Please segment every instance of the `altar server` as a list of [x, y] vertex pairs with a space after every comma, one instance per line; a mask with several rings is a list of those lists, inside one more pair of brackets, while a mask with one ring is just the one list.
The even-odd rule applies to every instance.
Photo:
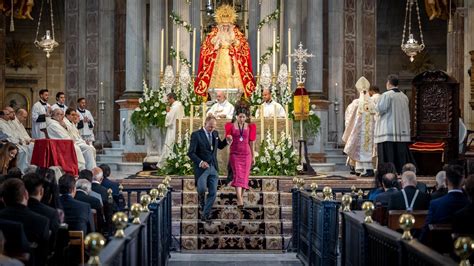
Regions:
[[65, 103], [66, 102], [65, 93], [63, 92], [58, 92], [56, 95], [56, 102], [53, 106], [52, 104], [51, 110], [54, 110], [59, 108], [63, 110], [64, 114], [68, 108]]
[[40, 97], [39, 101], [34, 104], [32, 108], [32, 138], [37, 139], [45, 138], [46, 126], [46, 117], [49, 117], [51, 112], [51, 107], [48, 103], [49, 93], [47, 89], [43, 89], [39, 91], [39, 97]]
[[79, 98], [77, 102], [78, 106], [77, 110], [80, 117], [80, 121], [78, 123], [77, 128], [78, 128], [82, 138], [88, 144], [92, 144], [95, 140], [93, 129], [94, 129], [95, 123], [94, 119], [90, 111], [86, 109], [86, 99], [84, 98]]
[[[268, 88], [264, 88], [262, 94], [262, 98], [264, 101], [263, 105], [262, 103], [263, 111], [263, 116], [266, 117], [274, 117], [274, 113], [277, 117], [281, 118], [285, 118], [287, 115], [285, 110], [282, 105], [277, 102], [274, 100], [272, 98], [271, 90]], [[258, 111], [257, 110], [256, 117], [257, 119], [260, 115], [260, 112]]]

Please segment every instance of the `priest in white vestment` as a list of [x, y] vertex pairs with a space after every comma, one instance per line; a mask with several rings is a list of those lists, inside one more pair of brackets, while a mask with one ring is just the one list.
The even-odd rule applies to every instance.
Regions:
[[211, 115], [210, 114], [219, 119], [232, 119], [232, 118], [234, 114], [234, 106], [229, 102], [228, 101], [224, 92], [222, 91], [217, 91], [216, 96], [217, 102], [213, 104], [211, 108], [207, 111], [207, 116]]
[[46, 117], [50, 117], [51, 108], [48, 102], [49, 94], [48, 90], [42, 89], [39, 93], [39, 97], [40, 97], [39, 101], [34, 104], [32, 108], [32, 139], [41, 139], [46, 137], [44, 132], [46, 127]]
[[355, 172], [365, 177], [374, 176], [373, 163], [374, 127], [375, 106], [373, 101], [369, 95], [369, 91], [370, 83], [365, 77], [361, 77], [357, 82], [355, 86], [359, 92], [359, 98], [354, 100], [346, 111], [346, 121], [347, 125], [343, 136], [343, 140], [345, 143], [344, 151], [353, 162], [355, 162]]
[[408, 145], [411, 140], [410, 129], [410, 124], [409, 101], [407, 96], [398, 89], [399, 80], [397, 75], [388, 75], [386, 85], [387, 91], [380, 96], [379, 101], [376, 106], [376, 110], [380, 116], [375, 129], [375, 142], [377, 146], [378, 163], [394, 163], [398, 173], [401, 173], [403, 165], [407, 163], [411, 163], [415, 164], [415, 160], [409, 149]]
[[[262, 90], [262, 98], [264, 102], [262, 105], [263, 109], [263, 116], [267, 118], [271, 118], [275, 116], [279, 118], [285, 118], [287, 115], [285, 110], [281, 104], [272, 99], [272, 95], [270, 89], [266, 88]], [[260, 115], [260, 111], [256, 111], [256, 117], [257, 119]]]
[[16, 145], [18, 149], [17, 166], [23, 173], [30, 164], [34, 145], [29, 136], [26, 139], [17, 128], [14, 121], [16, 118], [14, 110], [10, 107], [6, 107], [3, 111], [4, 115], [0, 119], [0, 131], [4, 133], [8, 136], [7, 140], [12, 143]]
[[[47, 127], [46, 127], [49, 138], [54, 139], [64, 139], [73, 140], [68, 131], [67, 132], [67, 127], [63, 120], [64, 120], [64, 114], [61, 109], [57, 109], [52, 112], [51, 119], [48, 118], [47, 123]], [[76, 154], [78, 162], [78, 169], [81, 170], [85, 169], [86, 162], [82, 152], [80, 148], [77, 144], [74, 144]]]
[[165, 120], [166, 134], [164, 145], [162, 149], [161, 155], [158, 164], [157, 162], [157, 167], [159, 168], [163, 167], [168, 157], [172, 151], [174, 145], [176, 140], [176, 120], [184, 117], [184, 107], [181, 102], [177, 101], [175, 93], [170, 93], [167, 95], [169, 106], [167, 108], [167, 112]]
[[79, 146], [85, 159], [86, 165], [86, 169], [91, 170], [96, 167], [96, 150], [93, 146], [86, 143], [82, 138], [77, 128], [77, 124], [79, 121], [79, 116], [75, 110], [71, 108], [67, 108], [64, 120], [65, 124], [66, 124], [67, 130], [75, 142], [75, 144]]
[[52, 105], [51, 109], [52, 111], [59, 108], [60, 109], [62, 109], [65, 114], [68, 108], [66, 104], [65, 105], [66, 100], [64, 92], [58, 92], [56, 95], [56, 103]]
[[77, 102], [78, 106], [77, 111], [80, 117], [80, 120], [77, 126], [81, 135], [82, 139], [88, 144], [92, 144], [95, 140], [93, 129], [94, 129], [95, 123], [94, 119], [91, 112], [90, 111], [86, 109], [86, 102], [85, 98], [79, 98]]

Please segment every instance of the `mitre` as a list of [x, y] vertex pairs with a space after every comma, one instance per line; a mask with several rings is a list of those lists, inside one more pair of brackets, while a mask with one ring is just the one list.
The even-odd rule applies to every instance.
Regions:
[[370, 82], [363, 76], [356, 82], [355, 86], [359, 93], [360, 93], [364, 91], [368, 91], [368, 90], [370, 86]]

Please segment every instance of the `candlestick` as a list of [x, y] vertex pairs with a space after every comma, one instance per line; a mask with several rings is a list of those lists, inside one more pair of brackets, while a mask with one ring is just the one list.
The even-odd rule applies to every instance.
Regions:
[[160, 55], [160, 73], [163, 73], [164, 71], [164, 29], [161, 29], [161, 38]]
[[273, 29], [273, 50], [272, 48], [273, 54], [273, 58], [272, 62], [273, 70], [273, 74], [275, 77], [276, 73], [276, 29]]
[[288, 72], [291, 73], [291, 28], [288, 28]]
[[193, 38], [192, 55], [192, 76], [194, 76], [195, 72], [195, 61], [196, 57], [195, 56], [196, 40], [196, 28], [193, 28]]
[[177, 76], [179, 73], [180, 57], [180, 31], [178, 26], [177, 31], [177, 36], [176, 40], [177, 38], [176, 51], [177, 60], [176, 67], [176, 72]]
[[194, 132], [193, 131], [193, 127], [194, 113], [194, 105], [191, 104], [190, 109], [190, 133]]
[[273, 115], [274, 125], [274, 131], [273, 129], [274, 133], [274, 141], [276, 144], [277, 140], [277, 118], [276, 114], [277, 112], [277, 108], [275, 104], [274, 107], [274, 111]]
[[260, 29], [258, 29], [257, 34], [257, 74], [259, 77], [260, 73], [260, 37], [261, 39], [260, 34]]
[[288, 120], [289, 107], [287, 103], [285, 106], [286, 115], [285, 120], [285, 131], [287, 136], [289, 136], [289, 118]]
[[178, 121], [178, 139], [182, 139], [182, 118], [179, 118]]
[[263, 105], [261, 105], [259, 110], [260, 114], [260, 123], [261, 133], [260, 138], [261, 136], [261, 141], [264, 141], [265, 138], [264, 133], [264, 118]]
[[202, 121], [202, 125], [205, 126], [206, 112], [206, 107], [207, 107], [205, 102], [203, 102], [202, 105], [203, 105], [202, 110], [203, 108]]

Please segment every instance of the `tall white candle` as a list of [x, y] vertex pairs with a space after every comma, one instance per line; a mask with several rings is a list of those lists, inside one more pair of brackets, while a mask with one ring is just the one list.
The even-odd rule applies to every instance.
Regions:
[[288, 116], [289, 112], [289, 107], [287, 103], [285, 106], [286, 115], [285, 120], [285, 130], [286, 128], [285, 132], [288, 137], [289, 135], [289, 120]]
[[194, 105], [191, 104], [190, 109], [190, 131], [192, 134], [193, 130], [193, 126], [194, 114]]
[[164, 29], [161, 29], [161, 38], [160, 55], [160, 73], [163, 73], [164, 71]]
[[176, 64], [176, 74], [179, 75], [180, 56], [180, 30], [178, 26], [177, 31], [177, 36], [176, 40], [177, 39], [176, 50], [177, 56], [176, 54], [177, 58], [176, 56], [177, 59]]
[[273, 75], [276, 75], [276, 29], [273, 29], [273, 49], [272, 47], [273, 55], [272, 65], [273, 69]]
[[196, 28], [193, 28], [193, 38], [192, 55], [192, 66], [191, 73], [192, 71], [192, 76], [194, 76], [195, 70], [195, 62], [196, 56], [195, 58], [196, 41]]
[[205, 126], [206, 112], [208, 111], [206, 110], [207, 108], [206, 104], [203, 100], [202, 106], [203, 104], [202, 109], [203, 112], [202, 117], [202, 125]]
[[291, 73], [291, 61], [292, 63], [291, 56], [291, 28], [288, 28], [288, 72]]
[[264, 127], [264, 118], [263, 105], [261, 105], [260, 108], [259, 112], [261, 113], [259, 113], [260, 119], [260, 124], [261, 132], [260, 137], [262, 142], [265, 138]]
[[260, 29], [258, 29], [257, 34], [257, 75], [260, 75], [260, 37], [261, 39], [260, 34]]
[[276, 117], [277, 109], [275, 104], [274, 107], [274, 111], [273, 115], [274, 125], [273, 136], [274, 134], [274, 141], [276, 144], [277, 140], [277, 115]]

